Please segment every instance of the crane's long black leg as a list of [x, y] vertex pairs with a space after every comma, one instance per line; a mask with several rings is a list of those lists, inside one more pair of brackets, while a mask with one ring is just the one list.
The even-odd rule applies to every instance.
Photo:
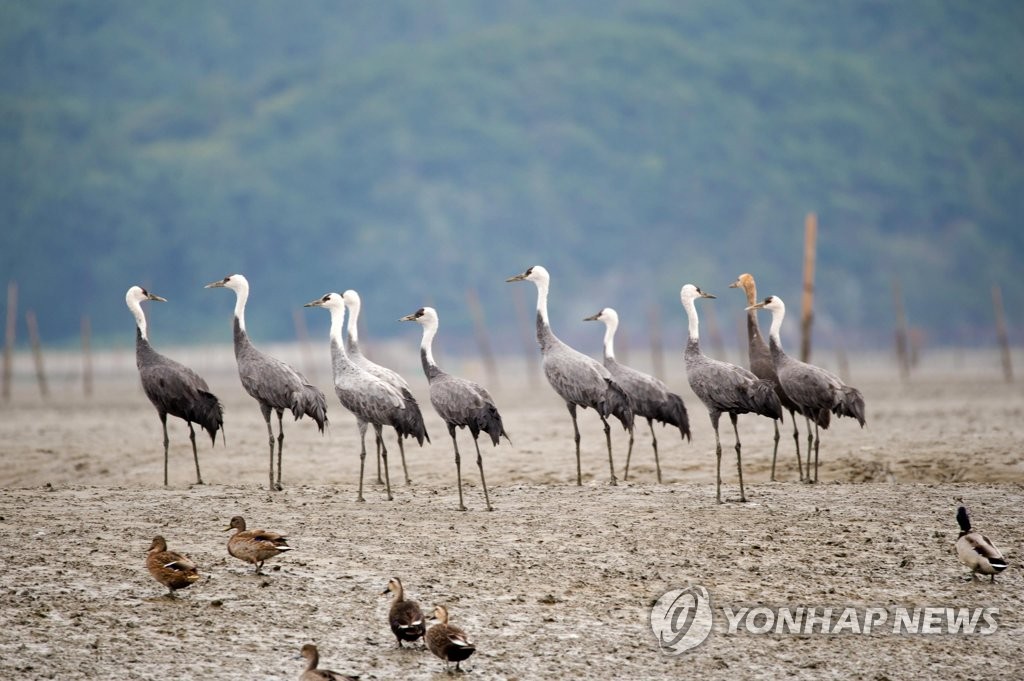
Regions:
[[196, 484], [200, 485], [204, 484], [201, 477], [197, 451], [195, 434], [193, 426], [191, 422], [188, 423], [189, 428], [190, 438], [192, 446], [197, 475], [197, 480]]
[[359, 485], [357, 498], [357, 502], [364, 502], [363, 491], [363, 485], [365, 462], [366, 455], [365, 438], [367, 427], [367, 423], [361, 419], [357, 419], [357, 424], [360, 435], [361, 444], [360, 459], [360, 464]]
[[392, 501], [393, 497], [391, 492], [388, 466], [386, 445], [383, 439], [382, 432], [382, 426], [378, 424], [374, 424], [377, 439], [381, 452], [381, 457], [383, 461], [384, 474], [388, 501]]
[[741, 493], [741, 502], [746, 502], [742, 471], [741, 456], [741, 444], [738, 432], [738, 418], [736, 414], [730, 413], [730, 417], [734, 430], [736, 445], [735, 443], [735, 448], [737, 459], [737, 465], [740, 489]]
[[815, 461], [814, 472], [814, 482], [817, 483], [818, 479], [819, 451], [820, 440], [818, 428], [818, 424], [815, 422], [814, 437], [814, 457]]
[[405, 456], [404, 455], [404, 448], [403, 439], [396, 429], [396, 437], [400, 451], [400, 453], [403, 470], [406, 485], [411, 485], [412, 483], [408, 473]]
[[[657, 480], [660, 485], [662, 482], [662, 475], [660, 465], [657, 442], [656, 436], [653, 427], [653, 420], [648, 417], [647, 419], [652, 438], [652, 443], [656, 466]], [[631, 435], [631, 444], [632, 442], [632, 433]]]
[[269, 489], [274, 491], [274, 444], [275, 440], [271, 420], [271, 408], [267, 405], [261, 403], [260, 407], [267, 426], [270, 450], [269, 473]]
[[279, 425], [279, 430], [277, 454], [277, 481], [275, 489], [280, 492], [283, 488], [281, 482], [282, 454], [284, 437], [283, 432], [283, 409], [277, 409], [277, 414]]
[[774, 429], [774, 441], [772, 462], [771, 469], [770, 480], [774, 482], [776, 480], [775, 476], [778, 445], [780, 440], [780, 435], [778, 421], [777, 419], [773, 419]]
[[[610, 433], [611, 431], [610, 426], [606, 418], [602, 414], [601, 419], [603, 426], [606, 439], [610, 469], [610, 479], [609, 484], [613, 486], [617, 486], [617, 480], [614, 471]], [[632, 441], [633, 434], [631, 430], [630, 435]]]
[[719, 423], [720, 413], [711, 413], [710, 417], [715, 435], [716, 443], [716, 499], [718, 504], [722, 503], [720, 491], [721, 483], [721, 459], [722, 451], [719, 434]]
[[164, 461], [164, 487], [168, 486], [168, 468], [169, 446], [169, 439], [167, 429], [167, 418], [165, 413], [159, 414], [162, 424], [163, 429]]
[[580, 456], [580, 432], [578, 428], [577, 417], [577, 411], [575, 403], [567, 403], [567, 407], [572, 418], [574, 433], [575, 446], [577, 469], [577, 485], [582, 486]]
[[477, 437], [474, 437], [474, 445], [476, 449], [478, 467], [480, 472], [481, 481], [485, 497], [486, 506], [488, 511], [494, 511], [489, 501], [489, 496], [484, 475], [483, 463], [479, 448]]
[[627, 454], [627, 458], [624, 470], [624, 481], [628, 481], [628, 477], [632, 451], [634, 442], [634, 436], [633, 432], [630, 432], [630, 436]]
[[811, 452], [813, 445], [813, 434], [809, 417], [805, 417], [806, 427], [807, 427], [808, 441], [806, 457], [806, 463], [804, 469], [806, 472], [806, 482], [813, 482], [810, 475], [811, 465]]
[[795, 411], [790, 410], [791, 418], [793, 425], [793, 438], [795, 443], [799, 477], [801, 483], [804, 479], [804, 475], [800, 451], [800, 444], [797, 420]]
[[464, 505], [461, 478], [461, 459], [457, 443], [456, 434], [456, 429], [454, 425], [448, 424], [449, 433], [453, 442], [457, 472], [458, 489], [459, 497], [459, 505], [458, 510], [463, 511], [467, 510]]
[[376, 451], [377, 473], [377, 477], [376, 484], [385, 484], [381, 474], [381, 444], [378, 440], [376, 443]]

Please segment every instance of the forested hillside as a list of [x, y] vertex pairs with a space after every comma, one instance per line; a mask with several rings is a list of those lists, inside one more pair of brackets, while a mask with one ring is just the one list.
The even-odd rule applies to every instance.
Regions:
[[477, 289], [496, 335], [518, 338], [509, 276], [540, 262], [552, 272], [552, 321], [571, 339], [579, 318], [609, 304], [620, 307], [624, 325], [642, 325], [652, 304], [668, 319], [682, 318], [678, 288], [689, 280], [716, 294], [719, 319], [742, 314], [739, 294], [725, 289], [742, 270], [754, 272], [764, 293], [778, 293], [798, 308], [804, 214], [819, 213], [818, 329], [845, 335], [853, 348], [889, 341], [892, 279], [901, 279], [911, 320], [935, 343], [991, 341], [990, 287], [1000, 283], [1019, 343], [1024, 296], [1014, 284], [1024, 265], [1024, 4], [1017, 2], [761, 2], [604, 0], [488, 2], [136, 2], [3, 0], [0, 8], [0, 277], [19, 281], [23, 308], [36, 309], [46, 341], [73, 342], [81, 314], [90, 314], [99, 341], [130, 343], [132, 322], [122, 302], [125, 289], [137, 282], [170, 299], [152, 328], [161, 341], [229, 340], [230, 296], [201, 286], [237, 270], [253, 283], [248, 324], [257, 341], [292, 336], [292, 309], [328, 290], [360, 289], [369, 333], [378, 338], [405, 331], [394, 320], [428, 302], [441, 310], [444, 334], [469, 336], [465, 289]]

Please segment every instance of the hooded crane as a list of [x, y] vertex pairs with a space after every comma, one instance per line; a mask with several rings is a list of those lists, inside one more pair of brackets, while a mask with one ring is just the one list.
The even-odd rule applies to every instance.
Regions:
[[580, 434], [577, 422], [577, 406], [592, 407], [596, 410], [603, 424], [606, 438], [610, 470], [610, 485], [616, 485], [611, 444], [610, 427], [607, 421], [608, 415], [614, 415], [633, 436], [634, 415], [626, 393], [605, 367], [590, 357], [571, 348], [555, 336], [549, 324], [547, 305], [550, 275], [544, 267], [538, 265], [529, 268], [521, 274], [508, 278], [506, 282], [531, 281], [538, 287], [536, 332], [542, 355], [542, 366], [548, 382], [565, 402], [573, 422], [577, 467], [577, 485], [582, 485], [580, 461]]
[[211, 435], [211, 441], [215, 444], [217, 431], [223, 429], [223, 409], [216, 396], [211, 393], [205, 380], [191, 369], [155, 351], [150, 344], [147, 335], [147, 324], [141, 305], [141, 301], [167, 302], [164, 298], [152, 294], [138, 286], [133, 286], [126, 292], [126, 302], [136, 321], [136, 359], [142, 385], [145, 393], [157, 411], [163, 427], [164, 461], [164, 485], [168, 486], [168, 457], [169, 439], [167, 429], [167, 414], [185, 420], [188, 425], [197, 474], [197, 484], [202, 484], [193, 423], [197, 423]]
[[[800, 445], [796, 414], [798, 407], [789, 398], [782, 389], [776, 373], [768, 345], [761, 334], [757, 317], [757, 311], [747, 307], [748, 352], [750, 371], [758, 378], [772, 382], [783, 407], [790, 412], [793, 425], [793, 438], [795, 443], [799, 478], [802, 482], [804, 478], [800, 452]], [[742, 288], [746, 295], [748, 307], [757, 303], [756, 290], [756, 283], [753, 276], [748, 273], [740, 275], [734, 283], [730, 284], [730, 288]], [[779, 420], [774, 421], [774, 444], [770, 479], [775, 482], [776, 459], [780, 437], [779, 428]], [[810, 429], [808, 420], [808, 434], [810, 440]]]
[[[604, 339], [604, 365], [630, 398], [630, 403], [634, 414], [646, 418], [651, 432], [658, 482], [663, 482], [658, 455], [657, 441], [653, 426], [653, 420], [678, 427], [683, 439], [689, 440], [691, 436], [687, 411], [681, 397], [669, 391], [665, 383], [654, 377], [617, 362], [614, 353], [614, 338], [619, 322], [618, 313], [612, 308], [605, 308], [596, 314], [584, 319], [584, 321], [603, 321], [606, 327]], [[629, 468], [634, 439], [631, 431], [624, 476], [624, 480], [628, 480]]]
[[[268, 430], [270, 451], [270, 490], [283, 490], [281, 483], [281, 472], [283, 441], [283, 410], [290, 409], [296, 421], [307, 415], [315, 421], [321, 434], [328, 421], [326, 399], [322, 391], [310, 384], [302, 374], [283, 362], [256, 349], [251, 342], [245, 328], [245, 307], [249, 293], [249, 283], [242, 274], [232, 274], [209, 284], [204, 288], [228, 288], [236, 293], [233, 327], [234, 350], [240, 379], [245, 391], [258, 402]], [[274, 477], [274, 437], [271, 419], [271, 411], [276, 411], [279, 424], [277, 443], [277, 473], [276, 484]]]
[[699, 321], [694, 301], [699, 298], [716, 298], [691, 284], [686, 284], [681, 288], [680, 299], [688, 317], [688, 341], [684, 355], [689, 384], [694, 392], [707, 408], [715, 434], [716, 444], [716, 499], [721, 504], [721, 464], [722, 448], [719, 435], [719, 420], [722, 413], [727, 412], [733, 425], [736, 443], [737, 467], [742, 501], [746, 501], [742, 475], [741, 448], [737, 425], [738, 415], [746, 413], [754, 413], [776, 419], [782, 415], [782, 407], [771, 383], [757, 378], [753, 373], [739, 366], [709, 358], [701, 352], [699, 345]]
[[[388, 383], [400, 391], [408, 391], [411, 396], [411, 389], [407, 381], [396, 372], [373, 362], [363, 355], [358, 345], [358, 320], [361, 308], [361, 300], [359, 294], [355, 291], [350, 289], [341, 294], [348, 312], [346, 351], [353, 363], [365, 370], [374, 376]], [[403, 436], [397, 437], [406, 485], [410, 485], [411, 481], [407, 469], [404, 451]], [[380, 447], [377, 448], [377, 483], [382, 485], [381, 474]], [[420, 414], [420, 407], [414, 398], [411, 407], [416, 413]], [[429, 443], [429, 437], [424, 430], [424, 436]], [[422, 422], [422, 414], [418, 419]]]
[[[797, 406], [800, 413], [815, 423], [813, 444], [814, 452], [814, 482], [818, 481], [819, 439], [819, 427], [826, 429], [830, 426], [830, 414], [855, 418], [863, 428], [865, 421], [865, 403], [860, 391], [843, 383], [839, 378], [819, 367], [789, 357], [782, 349], [780, 335], [781, 326], [785, 316], [785, 303], [777, 296], [769, 296], [760, 303], [749, 306], [748, 310], [766, 309], [773, 313], [769, 336], [769, 345], [774, 366], [782, 389]], [[810, 447], [809, 443], [806, 479], [810, 482]]]
[[485, 480], [482, 459], [478, 443], [478, 436], [481, 431], [489, 435], [493, 445], [497, 446], [502, 436], [511, 442], [503, 426], [502, 419], [492, 398], [485, 388], [474, 382], [447, 374], [438, 367], [432, 355], [432, 343], [439, 325], [439, 318], [434, 308], [424, 307], [398, 321], [415, 321], [424, 326], [420, 351], [423, 368], [429, 384], [431, 403], [446, 424], [453, 443], [457, 473], [460, 511], [465, 511], [461, 480], [461, 465], [456, 436], [456, 428], [468, 427], [473, 438], [487, 510], [492, 511]]
[[323, 307], [331, 313], [330, 339], [335, 391], [342, 405], [355, 415], [361, 439], [359, 492], [356, 501], [363, 501], [363, 479], [366, 453], [365, 438], [368, 423], [374, 426], [377, 446], [382, 455], [388, 501], [392, 500], [387, 460], [387, 451], [382, 438], [382, 427], [386, 425], [394, 427], [400, 439], [405, 436], [414, 436], [422, 446], [426, 433], [422, 416], [410, 392], [393, 386], [356, 365], [347, 355], [342, 336], [342, 329], [346, 308], [342, 295], [332, 292], [308, 303], [304, 307]]

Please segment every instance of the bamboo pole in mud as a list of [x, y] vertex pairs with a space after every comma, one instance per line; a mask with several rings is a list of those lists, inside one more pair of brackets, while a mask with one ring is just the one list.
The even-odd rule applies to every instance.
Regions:
[[7, 294], [7, 308], [4, 351], [3, 356], [2, 395], [5, 401], [11, 398], [11, 388], [13, 356], [16, 334], [17, 292], [17, 283], [13, 280], [9, 282]]
[[315, 386], [318, 382], [318, 373], [315, 367], [308, 329], [306, 324], [305, 317], [302, 310], [296, 309], [293, 312], [293, 321], [296, 337], [299, 344], [303, 367], [305, 374]]
[[35, 368], [37, 381], [41, 396], [45, 398], [48, 396], [48, 387], [44, 367], [43, 357], [37, 319], [36, 315], [33, 310], [26, 311], [26, 322]]
[[908, 381], [910, 372], [910, 360], [909, 356], [907, 322], [903, 302], [901, 284], [899, 278], [893, 278], [893, 303], [896, 320], [895, 341], [897, 359], [902, 381]]
[[1013, 374], [1009, 340], [1001, 292], [1001, 288], [997, 285], [992, 286], [992, 294], [994, 310], [996, 321], [996, 330], [998, 342], [1000, 346], [1003, 372], [1006, 382], [1013, 382]]
[[805, 219], [804, 258], [803, 285], [801, 320], [801, 344], [800, 357], [802, 361], [809, 362], [811, 353], [811, 335], [813, 319], [813, 302], [816, 250], [817, 222], [816, 212], [809, 212]]
[[531, 389], [536, 388], [540, 371], [539, 363], [537, 358], [538, 352], [533, 334], [529, 330], [535, 328], [533, 321], [527, 312], [523, 297], [524, 287], [512, 287], [512, 293], [519, 331], [524, 350], [524, 354], [527, 364], [527, 370], [528, 384]]
[[83, 392], [86, 397], [91, 396], [93, 391], [93, 366], [91, 352], [91, 322], [88, 315], [83, 315], [81, 322], [81, 340], [83, 360]]
[[663, 344], [663, 338], [660, 313], [660, 308], [656, 305], [652, 305], [649, 314], [649, 334], [651, 350], [651, 358], [653, 373], [657, 378], [664, 380], [665, 376]]
[[474, 324], [475, 336], [480, 355], [483, 362], [488, 384], [496, 389], [499, 384], [499, 376], [486, 325], [484, 312], [477, 293], [473, 287], [466, 290], [467, 305]]

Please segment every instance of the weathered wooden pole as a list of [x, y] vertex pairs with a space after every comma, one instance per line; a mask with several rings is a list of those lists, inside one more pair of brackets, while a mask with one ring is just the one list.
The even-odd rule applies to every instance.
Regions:
[[86, 397], [91, 396], [93, 391], [93, 366], [91, 354], [91, 323], [88, 315], [83, 315], [81, 322], [81, 339], [83, 359], [83, 392]]
[[663, 338], [660, 313], [660, 308], [656, 305], [652, 305], [649, 312], [649, 334], [653, 375], [663, 380], [665, 375], [663, 345]]
[[318, 383], [318, 372], [316, 369], [305, 316], [302, 310], [293, 309], [293, 321], [296, 337], [300, 347], [300, 353], [305, 374], [314, 384]]
[[7, 294], [7, 306], [5, 340], [3, 359], [2, 394], [5, 401], [10, 399], [11, 395], [12, 368], [16, 332], [17, 296], [17, 283], [13, 280], [9, 282]]
[[804, 261], [801, 324], [801, 347], [800, 356], [802, 361], [809, 362], [811, 353], [811, 337], [813, 318], [813, 302], [816, 250], [817, 218], [816, 213], [810, 211], [805, 218]]
[[485, 321], [484, 311], [479, 299], [477, 292], [473, 287], [466, 290], [467, 305], [474, 324], [475, 337], [487, 377], [488, 385], [497, 388], [499, 384], [499, 377]]
[[994, 310], [996, 321], [996, 330], [998, 342], [1000, 346], [1004, 377], [1007, 382], [1013, 382], [1013, 374], [1009, 338], [1006, 322], [1001, 292], [1001, 288], [997, 285], [992, 286], [992, 294]]
[[536, 345], [535, 337], [531, 330], [535, 328], [534, 320], [527, 312], [523, 297], [524, 287], [512, 287], [512, 294], [521, 341], [523, 345], [527, 366], [528, 386], [533, 389], [537, 386], [540, 370], [537, 356], [539, 352]]
[[37, 318], [33, 310], [26, 311], [26, 322], [35, 368], [38, 386], [42, 397], [48, 397], [48, 387], [45, 374], [41, 344], [38, 326]]
[[893, 302], [896, 321], [895, 340], [897, 357], [901, 378], [904, 382], [909, 379], [910, 369], [910, 360], [909, 356], [907, 322], [903, 302], [901, 286], [899, 279], [893, 278]]

